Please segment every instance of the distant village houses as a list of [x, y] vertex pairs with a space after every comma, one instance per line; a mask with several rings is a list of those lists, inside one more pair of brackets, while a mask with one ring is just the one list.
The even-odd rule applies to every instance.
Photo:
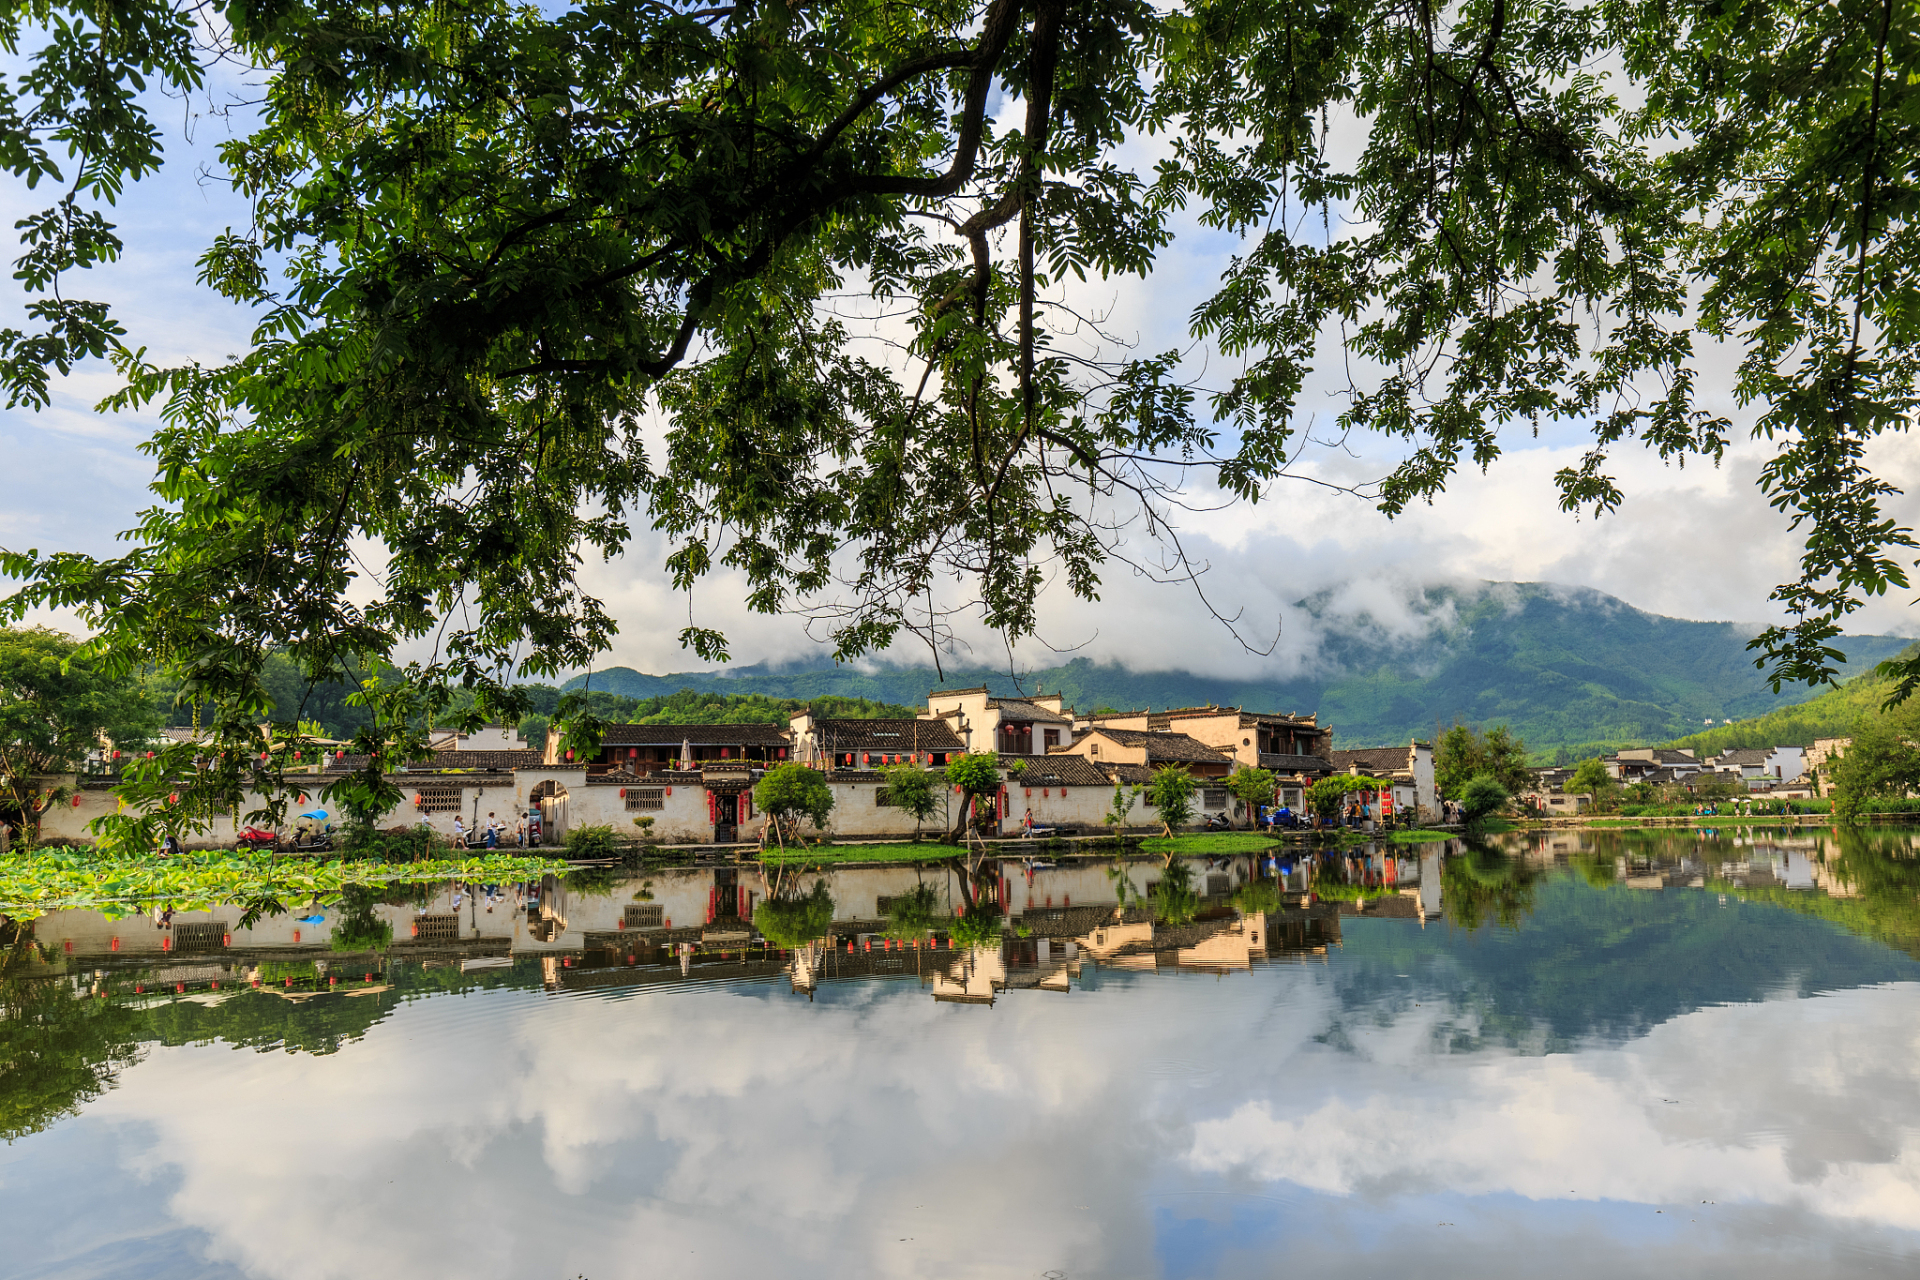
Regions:
[[[802, 709], [785, 724], [610, 724], [592, 758], [575, 759], [556, 730], [535, 750], [509, 725], [432, 735], [433, 754], [390, 775], [404, 800], [377, 825], [424, 825], [446, 836], [537, 823], [548, 845], [579, 825], [605, 825], [659, 842], [734, 843], [761, 839], [767, 818], [754, 807], [753, 787], [767, 769], [789, 761], [824, 772], [835, 801], [826, 832], [837, 838], [897, 837], [955, 826], [963, 798], [942, 785], [940, 809], [923, 824], [891, 802], [885, 770], [905, 766], [937, 771], [963, 752], [995, 754], [1004, 783], [970, 818], [990, 834], [1102, 832], [1120, 804], [1126, 828], [1147, 829], [1161, 824], [1146, 792], [1157, 769], [1176, 764], [1196, 777], [1193, 823], [1222, 815], [1244, 824], [1250, 816], [1226, 785], [1240, 769], [1267, 769], [1275, 777], [1272, 805], [1300, 812], [1314, 780], [1351, 771], [1393, 780], [1384, 806], [1407, 816], [1438, 816], [1430, 747], [1423, 743], [1363, 752], [1333, 752], [1332, 729], [1313, 714], [1250, 713], [1238, 707], [1205, 706], [1094, 715], [1071, 708], [1059, 693], [1004, 698], [982, 688], [930, 692], [926, 711], [910, 719], [832, 719]], [[86, 839], [86, 823], [115, 806], [110, 775], [76, 779], [78, 802], [45, 815], [44, 837]], [[310, 765], [314, 800], [331, 780], [366, 763], [333, 744]], [[239, 834], [226, 817], [201, 842], [230, 844]]]

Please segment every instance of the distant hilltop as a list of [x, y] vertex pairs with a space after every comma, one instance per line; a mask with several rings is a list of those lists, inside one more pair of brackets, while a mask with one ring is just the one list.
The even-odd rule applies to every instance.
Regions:
[[[1817, 691], [1794, 687], [1774, 695], [1746, 649], [1749, 631], [1733, 623], [1692, 621], [1647, 613], [1603, 592], [1545, 584], [1486, 584], [1480, 589], [1428, 588], [1413, 605], [1432, 625], [1412, 638], [1386, 638], [1368, 615], [1327, 615], [1321, 599], [1300, 602], [1320, 626], [1319, 672], [1287, 679], [1210, 677], [1182, 670], [1142, 671], [1081, 659], [1012, 677], [1003, 669], [947, 669], [943, 681], [930, 666], [882, 666], [870, 672], [823, 662], [653, 675], [619, 666], [591, 673], [589, 688], [641, 699], [694, 690], [803, 699], [828, 694], [923, 706], [929, 690], [987, 685], [996, 695], [1058, 691], [1078, 710], [1163, 708], [1219, 703], [1262, 712], [1317, 711], [1341, 748], [1402, 743], [1458, 719], [1474, 724], [1507, 723], [1536, 753], [1664, 743], [1703, 730], [1706, 721], [1743, 720], [1809, 700]], [[1910, 637], [1848, 636], [1837, 643], [1848, 654], [1848, 672], [1860, 673], [1914, 643]], [[577, 688], [589, 678], [577, 675], [563, 687]]]

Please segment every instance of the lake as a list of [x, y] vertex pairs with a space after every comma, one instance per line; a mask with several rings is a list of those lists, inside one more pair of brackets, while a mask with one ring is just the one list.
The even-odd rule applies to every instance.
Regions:
[[1920, 859], [1907, 832], [1721, 828], [1708, 831], [1554, 831], [1468, 845], [1371, 846], [1310, 867], [1243, 858], [1065, 866], [861, 867], [769, 885], [750, 869], [712, 867], [498, 886], [430, 885], [242, 918], [237, 910], [58, 911], [14, 928], [0, 1024], [0, 1273], [8, 1277], [629, 1277], [1834, 1276], [1912, 1274], [1920, 1254]]

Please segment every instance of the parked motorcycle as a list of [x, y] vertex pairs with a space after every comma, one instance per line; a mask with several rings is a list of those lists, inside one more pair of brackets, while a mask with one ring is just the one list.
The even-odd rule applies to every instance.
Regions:
[[1203, 824], [1203, 831], [1229, 831], [1233, 829], [1230, 821], [1224, 814], [1213, 813], [1206, 815]]
[[249, 826], [238, 833], [236, 843], [239, 848], [255, 851], [272, 850], [279, 845], [279, 837], [275, 832], [253, 826]]

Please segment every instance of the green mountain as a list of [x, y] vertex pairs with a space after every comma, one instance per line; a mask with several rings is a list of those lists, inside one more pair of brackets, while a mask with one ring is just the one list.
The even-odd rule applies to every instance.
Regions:
[[[1703, 757], [1731, 749], [1770, 747], [1774, 745], [1810, 745], [1815, 739], [1850, 735], [1857, 720], [1880, 711], [1895, 682], [1868, 670], [1797, 705], [1780, 707], [1753, 718], [1694, 733], [1665, 745], [1693, 749]], [[1908, 646], [1904, 654], [1919, 646]]]
[[[1682, 620], [1651, 614], [1597, 591], [1540, 584], [1488, 584], [1476, 589], [1430, 587], [1411, 603], [1418, 626], [1385, 628], [1369, 615], [1335, 615], [1328, 595], [1301, 601], [1319, 636], [1310, 671], [1293, 677], [1216, 678], [1185, 671], [1136, 671], [1081, 659], [1011, 678], [1004, 669], [948, 669], [941, 681], [930, 666], [881, 666], [867, 671], [823, 662], [653, 676], [616, 666], [567, 683], [636, 698], [664, 697], [684, 688], [780, 698], [807, 698], [827, 694], [922, 706], [929, 690], [986, 685], [1001, 694], [1059, 691], [1079, 709], [1236, 704], [1260, 711], [1318, 711], [1341, 747], [1401, 743], [1459, 718], [1473, 724], [1507, 723], [1541, 754], [1666, 742], [1714, 721], [1748, 719], [1810, 698], [1810, 689], [1772, 693], [1745, 648], [1750, 633], [1733, 623]], [[1913, 642], [1901, 637], [1863, 636], [1844, 639], [1852, 671], [1865, 670]]]

